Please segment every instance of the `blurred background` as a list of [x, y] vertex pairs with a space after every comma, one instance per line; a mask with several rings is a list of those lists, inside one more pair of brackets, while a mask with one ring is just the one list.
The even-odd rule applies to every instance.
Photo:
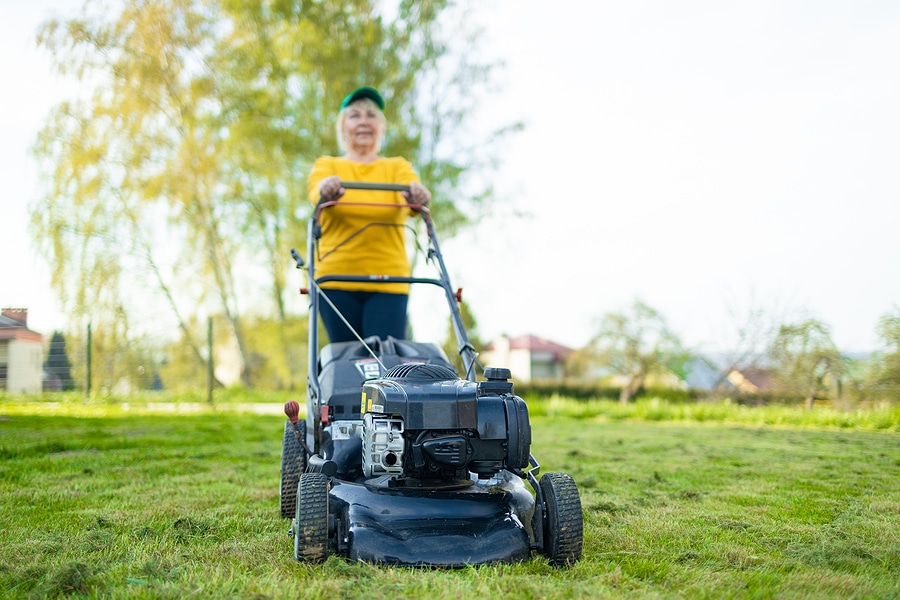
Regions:
[[[218, 386], [303, 387], [306, 300], [295, 291], [306, 282], [290, 263], [286, 249], [305, 246], [305, 174], [316, 155], [337, 153], [332, 126], [341, 97], [360, 84], [383, 90], [391, 129], [385, 153], [410, 157], [439, 199], [434, 211], [454, 285], [462, 287], [467, 318], [485, 359], [521, 365], [519, 379], [602, 382], [620, 391], [658, 385], [732, 393], [754, 389], [805, 399], [872, 401], [893, 395], [900, 297], [900, 243], [897, 239], [900, 78], [892, 61], [900, 52], [900, 6], [887, 2], [558, 2], [551, 7], [533, 0], [491, 2], [265, 2], [244, 6], [173, 0], [96, 2], [41, 0], [3, 5], [0, 164], [3, 173], [0, 300], [4, 308], [28, 309], [27, 320], [5, 324], [39, 334], [43, 362], [55, 331], [65, 338], [75, 387], [85, 387], [88, 331], [93, 345], [93, 390], [202, 388], [212, 357]], [[445, 343], [448, 325], [427, 297], [413, 295], [413, 336]]]

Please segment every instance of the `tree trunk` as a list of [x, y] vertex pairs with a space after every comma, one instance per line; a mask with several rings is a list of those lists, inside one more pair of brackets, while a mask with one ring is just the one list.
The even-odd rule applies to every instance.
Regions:
[[622, 387], [619, 398], [620, 404], [627, 405], [643, 386], [645, 378], [645, 374], [640, 374], [633, 377]]

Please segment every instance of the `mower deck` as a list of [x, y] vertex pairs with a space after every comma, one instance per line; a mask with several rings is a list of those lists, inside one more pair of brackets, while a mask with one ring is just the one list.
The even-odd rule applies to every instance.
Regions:
[[339, 515], [339, 544], [346, 544], [345, 554], [352, 560], [396, 565], [459, 567], [463, 565], [521, 561], [530, 558], [529, 528], [535, 500], [519, 479], [498, 477], [483, 483], [476, 483], [463, 489], [397, 489], [385, 486], [333, 480], [329, 495], [332, 513]]

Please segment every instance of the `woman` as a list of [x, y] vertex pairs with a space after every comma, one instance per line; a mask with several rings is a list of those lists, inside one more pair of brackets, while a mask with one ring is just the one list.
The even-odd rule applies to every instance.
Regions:
[[[383, 97], [372, 87], [360, 87], [343, 100], [337, 122], [337, 137], [343, 155], [339, 157], [324, 156], [317, 159], [307, 180], [309, 199], [315, 205], [322, 201], [358, 202], [386, 206], [343, 206], [339, 203], [323, 211], [316, 276], [337, 275], [387, 275], [395, 277], [409, 277], [411, 269], [406, 247], [405, 223], [412, 211], [395, 206], [409, 204], [427, 205], [431, 193], [420, 182], [410, 163], [401, 157], [383, 157], [379, 155], [386, 128]], [[406, 338], [409, 284], [400, 283], [329, 282], [320, 285], [327, 297], [353, 329], [363, 338], [371, 336]], [[357, 338], [325, 299], [319, 303], [322, 319], [331, 342], [351, 341]], [[341, 181], [358, 182], [408, 184], [411, 191], [401, 193], [344, 189]]]

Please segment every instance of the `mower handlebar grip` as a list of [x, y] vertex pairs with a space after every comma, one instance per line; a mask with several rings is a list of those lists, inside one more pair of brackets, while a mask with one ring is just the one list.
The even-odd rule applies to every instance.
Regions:
[[411, 189], [409, 185], [399, 184], [375, 183], [347, 182], [341, 181], [341, 186], [346, 189], [348, 189], [382, 191], [399, 192], [407, 192]]

